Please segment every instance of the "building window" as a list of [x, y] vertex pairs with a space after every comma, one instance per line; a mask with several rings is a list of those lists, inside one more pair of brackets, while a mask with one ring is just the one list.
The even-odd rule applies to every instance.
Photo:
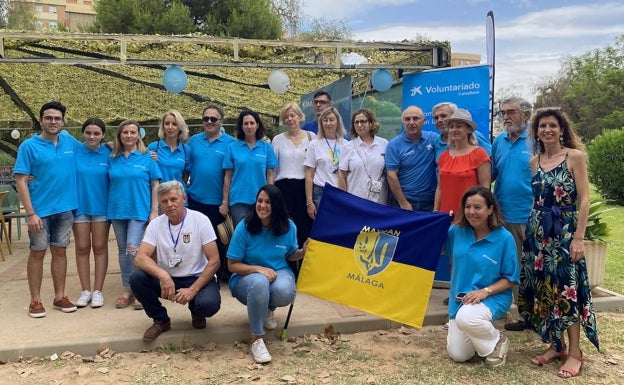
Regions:
[[49, 13], [55, 14], [57, 13], [57, 9], [56, 6], [52, 5], [50, 5], [49, 8]]
[[69, 20], [70, 18], [70, 14], [69, 12], [65, 12], [65, 20]]
[[51, 20], [50, 22], [49, 20], [49, 29], [57, 29], [57, 21], [55, 21]]
[[39, 14], [43, 12], [43, 6], [40, 4], [36, 4], [35, 7], [35, 13], [39, 13]]
[[43, 27], [43, 23], [41, 19], [36, 19], [35, 22], [35, 28], [37, 29], [41, 29]]

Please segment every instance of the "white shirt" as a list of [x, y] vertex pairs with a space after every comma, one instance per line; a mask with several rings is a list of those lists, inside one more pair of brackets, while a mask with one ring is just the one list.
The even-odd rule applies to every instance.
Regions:
[[163, 214], [148, 224], [143, 240], [157, 248], [157, 264], [173, 277], [197, 276], [201, 274], [207, 265], [208, 261], [203, 251], [203, 246], [217, 239], [209, 218], [202, 213], [186, 209], [186, 215], [183, 221], [177, 225], [170, 225], [168, 217]]
[[[334, 161], [339, 159], [346, 141], [341, 137], [338, 141], [324, 138], [313, 140], [308, 146], [304, 165], [315, 169], [313, 184], [322, 187], [327, 183], [337, 188], [337, 178], [338, 162]], [[334, 162], [332, 162], [332, 153], [333, 153]]]
[[297, 147], [286, 137], [284, 133], [275, 136], [272, 141], [272, 144], [278, 163], [275, 173], [275, 181], [283, 179], [305, 179], [305, 174], [304, 163], [308, 144], [317, 137], [313, 132], [306, 132], [306, 136]]
[[[385, 138], [374, 136], [373, 143], [369, 146], [363, 142], [359, 137], [349, 142], [345, 147], [341, 156], [339, 166], [341, 171], [347, 171], [347, 191], [352, 194], [384, 204], [386, 204], [388, 195], [387, 181], [385, 173], [385, 153], [388, 142]], [[380, 181], [382, 185], [380, 194], [376, 194], [373, 200], [369, 194], [369, 184], [371, 179], [375, 181]]]

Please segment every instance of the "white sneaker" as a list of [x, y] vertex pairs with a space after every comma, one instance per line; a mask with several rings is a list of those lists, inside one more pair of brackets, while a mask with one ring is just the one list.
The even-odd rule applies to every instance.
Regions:
[[274, 317], [274, 311], [273, 311], [268, 310], [266, 315], [265, 318], [264, 323], [264, 327], [269, 330], [273, 330], [277, 327], [277, 323]]
[[104, 300], [102, 292], [96, 289], [93, 293], [91, 303], [91, 307], [94, 308], [102, 307], [104, 303]]
[[260, 363], [261, 364], [270, 362], [272, 358], [266, 347], [264, 342], [262, 338], [260, 338], [253, 342], [251, 348], [251, 352], [254, 359], [256, 363]]
[[92, 292], [88, 290], [83, 290], [78, 300], [77, 300], [75, 305], [80, 308], [85, 307], [86, 307], [91, 300], [92, 298]]

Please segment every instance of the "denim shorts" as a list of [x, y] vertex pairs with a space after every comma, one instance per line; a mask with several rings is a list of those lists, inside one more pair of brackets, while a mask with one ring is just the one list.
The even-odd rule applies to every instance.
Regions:
[[74, 217], [73, 223], [90, 223], [101, 222], [105, 222], [107, 221], [107, 217], [103, 215], [79, 215]]
[[38, 232], [29, 231], [30, 245], [31, 250], [46, 250], [48, 246], [63, 247], [67, 247], [70, 242], [70, 235], [73, 223], [73, 215], [71, 211], [67, 211], [41, 218], [44, 227]]

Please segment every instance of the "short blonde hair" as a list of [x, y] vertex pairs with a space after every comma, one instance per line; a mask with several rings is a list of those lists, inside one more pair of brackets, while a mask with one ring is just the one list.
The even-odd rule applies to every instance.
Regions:
[[305, 120], [305, 116], [303, 112], [298, 104], [294, 102], [289, 102], [291, 103], [288, 103], [281, 109], [279, 117], [280, 117], [280, 124], [284, 125], [285, 123], [284, 122], [286, 114], [289, 109], [292, 109], [295, 113], [295, 114], [301, 118], [301, 122]]

